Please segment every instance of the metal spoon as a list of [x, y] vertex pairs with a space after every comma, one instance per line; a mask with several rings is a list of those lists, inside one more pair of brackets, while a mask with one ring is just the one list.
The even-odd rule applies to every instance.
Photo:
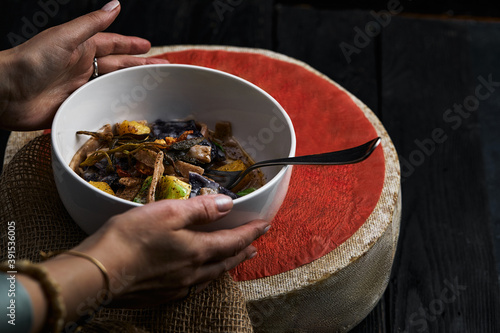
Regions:
[[230, 189], [239, 183], [248, 173], [257, 168], [268, 166], [285, 165], [338, 165], [358, 163], [366, 159], [375, 149], [380, 143], [381, 139], [379, 137], [359, 146], [343, 150], [319, 154], [301, 156], [276, 159], [258, 162], [252, 165], [243, 171], [231, 171], [205, 170], [204, 175], [208, 176], [225, 188]]

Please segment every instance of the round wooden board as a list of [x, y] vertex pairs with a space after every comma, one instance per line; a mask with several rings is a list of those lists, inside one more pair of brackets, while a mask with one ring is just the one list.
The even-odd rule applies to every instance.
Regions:
[[333, 81], [304, 63], [292, 58], [266, 50], [231, 47], [209, 46], [186, 46], [155, 47], [147, 55], [152, 56], [173, 52], [180, 52], [188, 50], [203, 50], [254, 53], [300, 66], [343, 91], [364, 114], [382, 140], [385, 168], [383, 187], [379, 199], [370, 215], [358, 230], [349, 238], [329, 253], [309, 263], [279, 274], [237, 282], [247, 301], [249, 313], [256, 332], [275, 332], [308, 331], [312, 329], [316, 332], [348, 331], [362, 320], [375, 306], [384, 292], [388, 282], [398, 240], [401, 211], [400, 171], [397, 153], [388, 134], [379, 120], [370, 109], [354, 96]]

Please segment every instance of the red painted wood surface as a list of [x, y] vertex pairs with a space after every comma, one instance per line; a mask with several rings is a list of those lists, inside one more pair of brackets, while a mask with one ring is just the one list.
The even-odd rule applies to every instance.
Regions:
[[[365, 221], [371, 213], [379, 198], [383, 184], [385, 167], [382, 149], [379, 147], [368, 159], [361, 163], [344, 166], [296, 166], [293, 171], [288, 194], [268, 233], [255, 242], [259, 254], [253, 259], [245, 262], [231, 272], [235, 280], [248, 280], [278, 274], [308, 263], [330, 252], [351, 236]], [[213, 68], [234, 74], [255, 84], [271, 94], [284, 108], [291, 117], [297, 136], [297, 155], [314, 154], [351, 147], [365, 142], [377, 136], [375, 129], [347, 94], [325, 79], [298, 65], [258, 54], [223, 51], [188, 50], [160, 55], [173, 63], [191, 64]]]

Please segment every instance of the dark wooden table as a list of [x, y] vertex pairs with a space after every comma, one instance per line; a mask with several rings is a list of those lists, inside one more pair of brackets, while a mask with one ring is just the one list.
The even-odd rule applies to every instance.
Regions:
[[[400, 156], [402, 173], [403, 211], [398, 249], [389, 285], [383, 297], [369, 316], [352, 331], [361, 332], [500, 332], [500, 291], [499, 287], [500, 253], [500, 68], [500, 23], [490, 20], [458, 19], [412, 15], [404, 2], [388, 1], [385, 10], [392, 10], [393, 16], [376, 15], [368, 10], [328, 10], [322, 7], [286, 4], [267, 0], [161, 1], [123, 1], [121, 15], [109, 30], [146, 37], [155, 45], [190, 44], [231, 45], [270, 49], [301, 60], [332, 78], [367, 104], [378, 116], [391, 136]], [[37, 12], [44, 9], [35, 3], [9, 1], [6, 5], [10, 14], [2, 24], [3, 49], [9, 46], [8, 33], [22, 34], [24, 16], [30, 21]], [[82, 1], [61, 5], [46, 26], [62, 22], [102, 5], [104, 1]]]

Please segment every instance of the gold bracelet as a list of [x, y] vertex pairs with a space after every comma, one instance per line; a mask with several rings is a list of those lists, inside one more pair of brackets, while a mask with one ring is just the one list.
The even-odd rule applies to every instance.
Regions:
[[[48, 305], [47, 317], [45, 327], [51, 332], [61, 332], [63, 328], [66, 315], [66, 309], [62, 298], [59, 284], [50, 277], [46, 268], [41, 265], [35, 264], [25, 260], [20, 260], [15, 262], [15, 272], [29, 276], [38, 282], [47, 300]], [[12, 271], [9, 267], [6, 262], [0, 264], [0, 270], [7, 272]]]
[[61, 254], [65, 254], [83, 258], [93, 263], [101, 272], [103, 276], [105, 284], [105, 288], [106, 292], [110, 292], [110, 280], [109, 275], [104, 265], [100, 261], [93, 257], [84, 253], [72, 250], [65, 250], [61, 251], [51, 251], [47, 253], [40, 251], [40, 255], [46, 260], [57, 255]]
[[[111, 292], [110, 289], [110, 280], [109, 275], [104, 265], [100, 261], [93, 257], [84, 253], [72, 250], [63, 250], [61, 251], [51, 251], [48, 253], [41, 251], [40, 252], [41, 257], [45, 260], [53, 257], [57, 255], [64, 254], [70, 255], [82, 258], [87, 260], [94, 264], [101, 272], [103, 276], [105, 284], [105, 288], [106, 298], [110, 297]], [[94, 318], [95, 313], [96, 313], [105, 305], [101, 303], [96, 309], [89, 309], [87, 316], [82, 316], [77, 322], [78, 326], [76, 332], [80, 332], [83, 326]]]

